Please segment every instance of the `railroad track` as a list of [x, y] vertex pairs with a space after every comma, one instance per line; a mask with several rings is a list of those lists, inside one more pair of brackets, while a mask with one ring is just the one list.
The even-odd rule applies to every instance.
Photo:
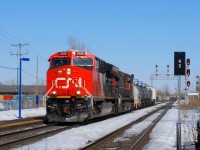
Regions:
[[[172, 103], [169, 104], [154, 111], [140, 118], [121, 128], [93, 142], [82, 148], [83, 149], [91, 150], [110, 149], [123, 149], [134, 150], [138, 150], [142, 149], [142, 148], [148, 140], [149, 139], [149, 135], [151, 132], [151, 131], [153, 128], [157, 123], [164, 115], [172, 105]], [[155, 119], [154, 120], [150, 126], [145, 129], [139, 134], [130, 135], [132, 136], [127, 138], [130, 140], [118, 142], [113, 142], [116, 138], [121, 136], [122, 135], [123, 135], [126, 130], [131, 128], [134, 125], [144, 121], [146, 119], [154, 114], [159, 112], [160, 110], [160, 115]]]
[[0, 136], [0, 149], [5, 149], [5, 150], [13, 148], [20, 147], [24, 145], [30, 144], [34, 142], [38, 141], [42, 139], [53, 135], [71, 128], [77, 127], [80, 125], [64, 126], [57, 126], [57, 124], [48, 124], [50, 125], [45, 125], [28, 129], [21, 130], [19, 131], [2, 134]]

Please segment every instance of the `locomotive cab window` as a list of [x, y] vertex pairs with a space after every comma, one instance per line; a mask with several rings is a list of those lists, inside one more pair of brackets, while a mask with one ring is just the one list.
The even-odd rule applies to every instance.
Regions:
[[78, 57], [80, 58], [73, 58], [73, 65], [76, 66], [93, 66], [93, 59], [91, 58], [84, 58]]
[[52, 61], [52, 66], [50, 67], [57, 67], [65, 65], [70, 65], [70, 58], [53, 58]]

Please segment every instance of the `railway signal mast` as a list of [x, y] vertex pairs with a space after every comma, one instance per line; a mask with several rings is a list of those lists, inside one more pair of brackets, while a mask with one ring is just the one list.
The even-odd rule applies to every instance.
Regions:
[[190, 75], [190, 69], [189, 68], [190, 64], [190, 60], [189, 57], [186, 61], [186, 69], [185, 82], [185, 99], [186, 103], [188, 103], [187, 98], [187, 91], [189, 88], [191, 83], [190, 82], [188, 79]]
[[[186, 71], [185, 56], [185, 52], [174, 52], [174, 75], [177, 76], [178, 80], [178, 115], [177, 132], [177, 149], [180, 150], [181, 150], [181, 128], [180, 111], [180, 102], [181, 86], [181, 76], [185, 76], [186, 75]], [[189, 70], [188, 75], [190, 72]]]
[[190, 68], [189, 70], [190, 63], [190, 59], [185, 60], [185, 52], [174, 52], [174, 76], [175, 74], [178, 78], [178, 115], [177, 132], [177, 149], [180, 150], [181, 150], [181, 128], [180, 111], [180, 96], [181, 92], [180, 94], [181, 88], [181, 76], [185, 76], [185, 101], [186, 99], [187, 91], [190, 86], [190, 81], [188, 79], [190, 75]]

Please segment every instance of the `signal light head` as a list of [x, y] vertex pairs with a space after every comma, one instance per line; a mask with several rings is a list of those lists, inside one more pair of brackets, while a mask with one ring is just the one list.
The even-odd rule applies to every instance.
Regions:
[[187, 85], [189, 88], [190, 85], [190, 81], [187, 81]]
[[190, 75], [190, 69], [187, 69], [186, 73], [189, 78]]
[[187, 59], [186, 62], [186, 63], [189, 67], [190, 63], [190, 59]]

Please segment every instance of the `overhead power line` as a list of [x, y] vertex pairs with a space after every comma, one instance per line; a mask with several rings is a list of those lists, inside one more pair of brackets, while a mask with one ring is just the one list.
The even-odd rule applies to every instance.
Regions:
[[10, 42], [4, 39], [0, 38], [0, 40], [6, 43], [11, 44]]
[[0, 27], [0, 35], [4, 40], [7, 39], [5, 40], [10, 42], [9, 43], [17, 42], [18, 43], [23, 42], [17, 38], [3, 29], [4, 28]]
[[18, 69], [20, 68], [15, 68], [3, 66], [0, 66], [0, 68], [11, 69]]
[[42, 58], [40, 59], [46, 62], [48, 62], [48, 58], [46, 58], [38, 54], [31, 45], [28, 46], [31, 48], [32, 52], [34, 52], [36, 54], [31, 56], [36, 57]]
[[[10, 69], [15, 70], [20, 68], [15, 68], [4, 66], [0, 66], [0, 68], [6, 69]], [[30, 73], [26, 72], [28, 71], [22, 70], [24, 73], [34, 78], [36, 78], [36, 75], [34, 75]], [[46, 80], [39, 78], [38, 79], [38, 80], [45, 81], [46, 81]]]
[[[35, 77], [37, 76], [30, 73], [26, 72], [28, 71], [23, 70], [22, 71], [28, 75], [33, 78], [37, 78]], [[46, 80], [39, 78], [38, 79], [38, 80], [45, 81], [46, 81]]]

